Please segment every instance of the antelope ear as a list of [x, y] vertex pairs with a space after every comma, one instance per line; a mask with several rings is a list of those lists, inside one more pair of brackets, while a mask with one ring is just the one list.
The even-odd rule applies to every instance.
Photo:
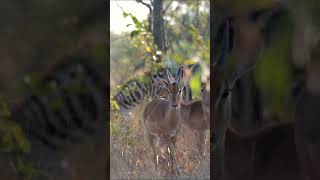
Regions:
[[155, 85], [160, 86], [164, 86], [164, 87], [168, 86], [169, 83], [164, 79], [158, 76], [159, 75], [155, 75], [153, 76], [156, 83], [155, 84]]
[[167, 68], [167, 73], [168, 79], [170, 83], [174, 83], [175, 81], [174, 77], [172, 75], [168, 69]]
[[158, 84], [161, 86], [167, 87], [169, 84], [167, 80], [161, 78], [158, 80]]

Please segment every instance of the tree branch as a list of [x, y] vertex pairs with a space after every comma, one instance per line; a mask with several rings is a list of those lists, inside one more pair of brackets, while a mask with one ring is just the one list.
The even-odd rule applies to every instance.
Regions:
[[171, 0], [167, 5], [165, 9], [163, 10], [163, 14], [165, 14], [168, 9], [173, 1], [174, 0]]
[[152, 9], [151, 5], [144, 2], [142, 1], [144, 0], [136, 0], [136, 2], [140, 3], [146, 6], [146, 8], [147, 6], [150, 12], [151, 15], [152, 13]]
[[146, 4], [148, 3], [143, 2], [143, 0], [137, 0], [135, 1], [144, 5], [149, 9], [149, 13], [148, 20], [149, 26], [148, 31], [151, 32], [152, 32], [152, 27], [151, 29], [152, 25], [152, 17], [151, 17], [153, 13], [152, 8], [152, 0], [151, 2], [150, 0], [151, 4]]

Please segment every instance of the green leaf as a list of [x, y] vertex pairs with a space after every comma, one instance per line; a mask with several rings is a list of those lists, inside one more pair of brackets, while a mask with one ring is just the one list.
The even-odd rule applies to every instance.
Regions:
[[23, 131], [19, 125], [13, 122], [10, 122], [0, 121], [0, 151], [7, 152], [22, 152], [24, 153], [29, 152], [30, 148], [30, 144], [28, 140]]
[[139, 30], [133, 30], [132, 32], [131, 30], [130, 37], [132, 38], [138, 35], [140, 32]]
[[19, 173], [23, 178], [23, 179], [27, 180], [31, 180], [35, 178], [35, 177], [39, 175], [37, 171], [34, 167], [34, 165], [19, 157], [18, 157], [15, 162], [15, 167]]
[[126, 17], [129, 15], [129, 14], [123, 11], [123, 16]]
[[131, 19], [132, 19], [136, 26], [139, 25], [141, 26], [141, 24], [135, 16], [131, 15]]

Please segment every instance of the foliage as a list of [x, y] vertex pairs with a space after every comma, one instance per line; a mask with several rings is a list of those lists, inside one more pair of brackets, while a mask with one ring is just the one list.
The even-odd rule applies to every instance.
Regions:
[[273, 37], [269, 39], [269, 43], [258, 61], [257, 66], [255, 70], [255, 80], [260, 88], [262, 92], [265, 101], [265, 105], [268, 110], [273, 114], [275, 114], [281, 117], [285, 117], [286, 113], [289, 110], [286, 108], [288, 105], [291, 79], [290, 62], [291, 55], [292, 27], [292, 23], [288, 17], [289, 16], [283, 16], [271, 24], [269, 24], [273, 29]]
[[0, 150], [4, 152], [28, 152], [30, 149], [30, 144], [25, 135], [20, 127], [20, 126], [15, 123], [11, 122], [2, 122], [1, 120], [0, 125], [1, 141]]
[[1, 116], [0, 123], [0, 151], [5, 152], [20, 152], [25, 153], [29, 151], [30, 149], [30, 144], [23, 131], [20, 126], [16, 123], [10, 120], [10, 116], [11, 114], [7, 104], [6, 103], [4, 99], [5, 98], [0, 97], [0, 118]]
[[114, 113], [116, 119], [120, 118], [119, 117], [119, 106], [117, 102], [117, 100], [116, 102], [111, 94], [110, 97], [110, 111]]
[[[166, 40], [169, 42], [171, 51], [168, 51], [166, 55], [168, 61], [173, 61], [177, 64], [187, 64], [198, 63], [209, 66], [210, 62], [210, 48], [209, 25], [209, 9], [205, 8], [210, 6], [208, 1], [199, 1], [199, 3], [196, 1], [186, 1], [184, 2], [180, 2], [176, 8], [169, 8], [165, 15], [164, 19], [166, 19]], [[200, 86], [201, 88], [200, 74], [195, 74], [191, 80], [190, 84], [193, 94], [196, 98], [200, 98]]]
[[[160, 64], [158, 60], [158, 59], [162, 59], [163, 52], [159, 51], [157, 46], [154, 42], [154, 38], [152, 34], [153, 33], [149, 31], [149, 26], [150, 26], [146, 20], [142, 21], [143, 22], [138, 21], [136, 17], [130, 13], [127, 13], [123, 11], [123, 16], [126, 17], [130, 16], [134, 24], [135, 28], [134, 30], [130, 32], [130, 37], [132, 38], [133, 42], [133, 46], [144, 50], [144, 54], [143, 58], [145, 61], [148, 69], [151, 69], [151, 71], [158, 71], [162, 66], [161, 62]], [[126, 25], [129, 26], [133, 24], [131, 24]]]
[[[200, 1], [202, 4], [200, 8], [196, 1], [192, 2], [188, 1], [189, 2], [182, 2], [175, 8], [170, 8], [165, 15], [166, 22], [166, 26], [167, 41], [171, 42], [172, 46], [169, 55], [179, 54], [184, 56], [184, 60], [190, 59], [190, 57], [194, 57], [200, 49], [208, 45], [209, 45], [209, 8], [208, 10], [209, 4], [205, 1]], [[198, 10], [203, 6], [203, 10]], [[209, 54], [209, 50], [205, 52]]]
[[37, 176], [39, 175], [39, 173], [30, 162], [26, 162], [28, 161], [21, 159], [23, 158], [18, 157], [16, 160], [15, 165], [15, 167], [19, 173], [20, 176], [23, 177], [24, 180], [31, 180]]
[[[180, 64], [191, 64], [199, 61], [203, 61], [207, 64], [209, 64], [209, 56], [210, 58], [209, 47], [210, 43], [209, 38], [209, 1], [200, 1], [199, 5], [197, 1], [191, 2], [179, 2], [177, 7], [171, 6], [167, 9], [164, 15], [165, 25], [165, 39], [167, 48], [170, 48], [165, 52], [159, 52], [154, 44], [152, 34], [149, 30], [149, 26], [150, 26], [146, 20], [140, 22], [134, 15], [123, 11], [123, 15], [131, 19], [133, 23], [127, 26], [135, 26], [134, 30], [130, 32], [131, 41], [133, 48], [127, 45], [128, 40], [124, 36], [123, 41], [111, 43], [111, 56], [116, 58], [111, 60], [123, 63], [127, 63], [129, 65], [120, 65], [125, 69], [134, 70], [142, 66], [145, 72], [157, 72], [166, 65], [170, 67]], [[128, 80], [133, 78], [142, 79], [143, 73], [137, 75], [130, 73], [124, 77]], [[158, 63], [155, 61], [160, 54], [163, 59], [163, 63]], [[139, 60], [133, 60], [138, 56], [133, 54], [139, 54]], [[111, 34], [111, 42], [113, 38], [114, 34]], [[112, 67], [115, 62], [111, 62]], [[122, 51], [123, 53], [118, 53], [118, 51]], [[135, 67], [131, 68], [130, 64]], [[117, 72], [121, 74], [125, 72]], [[199, 11], [199, 14], [194, 12]]]
[[7, 104], [5, 100], [1, 95], [0, 97], [0, 152], [7, 153], [11, 153], [16, 155], [14, 164], [16, 168], [18, 173], [19, 173], [23, 179], [30, 180], [35, 176], [35, 170], [32, 165], [21, 159], [22, 155], [27, 153], [30, 151], [31, 145], [24, 132], [20, 126], [16, 123], [11, 120], [10, 119], [11, 113]]

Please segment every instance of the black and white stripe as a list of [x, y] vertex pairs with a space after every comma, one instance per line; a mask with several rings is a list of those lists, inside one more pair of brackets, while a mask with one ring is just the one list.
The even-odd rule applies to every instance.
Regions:
[[[140, 80], [131, 80], [124, 85], [122, 90], [121, 90], [114, 95], [114, 98], [118, 104], [120, 108], [120, 112], [123, 116], [130, 112], [133, 108], [142, 103], [145, 98], [156, 98], [161, 97], [161, 88], [157, 84], [157, 79], [162, 78], [167, 79], [166, 72], [169, 68], [168, 68], [154, 74], [147, 78], [148, 78], [147, 82], [143, 82]], [[190, 69], [193, 75], [199, 68], [201, 64], [191, 64], [189, 65], [180, 66], [176, 71], [175, 75], [175, 79], [180, 80], [184, 78], [184, 69], [186, 68]], [[183, 101], [187, 103], [192, 101], [192, 93], [189, 85], [184, 89], [183, 96]]]
[[106, 94], [107, 85], [104, 77], [103, 71], [99, 71], [99, 67], [94, 63], [92, 59], [84, 59], [81, 58], [58, 67], [44, 79], [41, 86], [45, 89], [42, 93], [33, 93], [19, 106], [13, 109], [12, 119], [18, 122], [25, 130], [31, 139], [37, 139], [49, 147], [55, 149], [62, 147], [67, 143], [81, 141], [85, 138], [87, 134], [94, 134], [98, 128], [103, 127], [106, 119]]

